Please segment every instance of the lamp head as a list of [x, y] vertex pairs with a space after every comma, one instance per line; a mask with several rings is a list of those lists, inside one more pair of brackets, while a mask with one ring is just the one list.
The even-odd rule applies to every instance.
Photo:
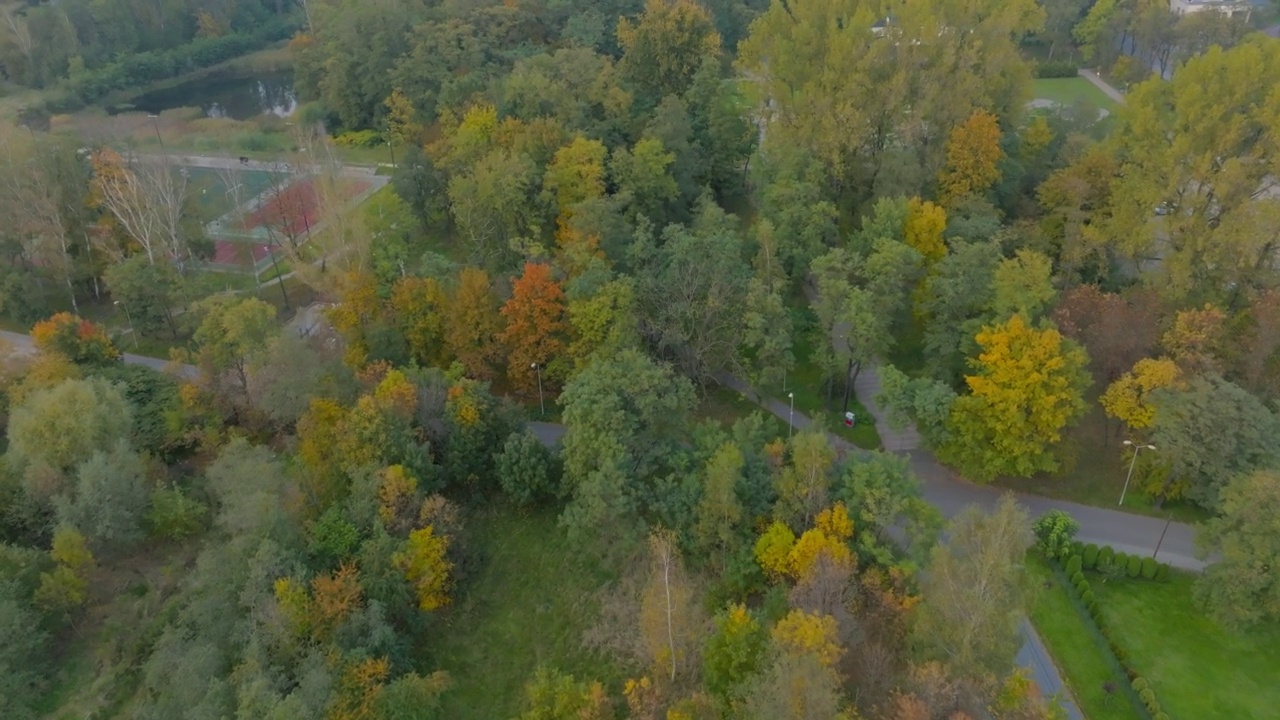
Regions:
[[1124, 440], [1123, 443], [1126, 446], [1132, 446], [1133, 442], [1129, 440]]

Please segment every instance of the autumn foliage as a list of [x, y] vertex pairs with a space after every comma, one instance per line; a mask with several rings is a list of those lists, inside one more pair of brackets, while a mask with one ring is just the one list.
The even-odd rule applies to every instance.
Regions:
[[526, 392], [537, 391], [537, 366], [542, 368], [544, 384], [548, 380], [546, 367], [564, 356], [568, 329], [564, 294], [559, 284], [553, 279], [551, 266], [545, 264], [527, 263], [521, 277], [515, 280], [511, 297], [500, 310], [507, 325], [498, 338], [505, 348], [508, 362], [507, 374], [512, 385]]
[[56, 353], [77, 364], [99, 365], [118, 360], [121, 353], [112, 344], [104, 329], [89, 321], [67, 312], [61, 312], [35, 324], [30, 332], [37, 349], [43, 353]]
[[939, 177], [940, 195], [944, 206], [951, 207], [963, 199], [984, 193], [994, 185], [1001, 175], [999, 164], [1004, 155], [1000, 145], [1001, 131], [996, 116], [984, 111], [978, 111], [952, 130], [946, 148], [946, 165]]

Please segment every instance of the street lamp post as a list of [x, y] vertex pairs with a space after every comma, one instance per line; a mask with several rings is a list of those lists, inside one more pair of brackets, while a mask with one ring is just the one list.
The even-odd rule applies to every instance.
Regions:
[[531, 368], [535, 369], [537, 376], [541, 413], [544, 418], [545, 416], [545, 405], [541, 379], [541, 366], [536, 362], [531, 364]]
[[1138, 454], [1141, 449], [1157, 450], [1154, 445], [1138, 445], [1129, 440], [1125, 440], [1122, 444], [1133, 447], [1134, 453], [1122, 492], [1118, 505], [1122, 505], [1127, 492], [1127, 488], [1130, 482]]
[[152, 121], [153, 127], [159, 143], [162, 154], [166, 154], [160, 132], [158, 128], [158, 115], [154, 114], [148, 114], [148, 116]]
[[125, 312], [131, 336], [136, 350], [139, 349], [137, 334], [132, 322], [131, 317], [126, 305], [122, 305], [121, 301], [116, 300], [112, 302], [114, 306], [121, 307]]
[[788, 440], [790, 440], [792, 436], [794, 417], [794, 392], [789, 392], [788, 395], [790, 402], [788, 429]]

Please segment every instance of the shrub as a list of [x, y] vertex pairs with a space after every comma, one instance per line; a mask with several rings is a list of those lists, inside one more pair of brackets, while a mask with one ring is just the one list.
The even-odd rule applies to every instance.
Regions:
[[1090, 590], [1090, 588], [1087, 581], [1082, 579], [1074, 585], [1077, 596], [1083, 597], [1084, 592]]
[[1087, 606], [1092, 603], [1096, 602], [1095, 596], [1090, 588], [1086, 588], [1081, 594], [1081, 599]]
[[1083, 566], [1083, 562], [1081, 556], [1078, 554], [1072, 554], [1068, 560], [1065, 567], [1065, 572], [1074, 579], [1075, 575], [1080, 573]]
[[1129, 556], [1127, 560], [1126, 570], [1127, 574], [1130, 578], [1138, 578], [1142, 571], [1143, 559], [1137, 556]]
[[1148, 557], [1142, 559], [1141, 566], [1141, 575], [1144, 579], [1151, 580], [1155, 577], [1157, 570], [1157, 562], [1152, 558]]
[[1070, 575], [1070, 580], [1072, 584], [1077, 586], [1081, 583], [1085, 581], [1085, 577], [1081, 571], [1078, 570]]
[[1078, 555], [1082, 554], [1084, 546], [1082, 542], [1076, 540], [1071, 543], [1071, 555]]
[[1055, 61], [1053, 62], [1041, 62], [1037, 63], [1034, 69], [1034, 75], [1038, 78], [1068, 78], [1077, 76], [1078, 72], [1078, 66], [1068, 61]]
[[1082, 565], [1084, 569], [1092, 570], [1096, 567], [1099, 554], [1099, 549], [1097, 545], [1092, 543], [1085, 546], [1082, 555]]
[[1141, 692], [1144, 690], [1148, 689], [1149, 685], [1148, 681], [1143, 677], [1139, 676], [1132, 681], [1131, 686], [1135, 692]]
[[1072, 539], [1079, 528], [1078, 524], [1068, 513], [1058, 510], [1050, 510], [1035, 521], [1033, 528], [1037, 541], [1037, 546], [1046, 558], [1059, 559], [1065, 555], [1069, 549]]
[[1168, 577], [1170, 568], [1168, 564], [1162, 563], [1158, 563], [1154, 579], [1158, 581], [1165, 581]]
[[1154, 692], [1150, 687], [1147, 687], [1138, 692], [1138, 694], [1144, 705], [1150, 708], [1155, 701], [1156, 700]]
[[1103, 546], [1099, 551], [1097, 559], [1096, 566], [1099, 571], [1103, 571], [1112, 565], [1114, 560], [1114, 552], [1112, 548], [1108, 546]]
[[1170, 720], [1170, 716], [1162, 711], [1154, 713], [1153, 720]]

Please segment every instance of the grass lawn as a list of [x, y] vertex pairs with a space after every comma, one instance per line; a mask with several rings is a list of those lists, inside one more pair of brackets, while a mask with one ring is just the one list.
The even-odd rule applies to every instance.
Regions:
[[700, 397], [700, 401], [694, 412], [696, 418], [716, 421], [726, 429], [731, 428], [739, 419], [744, 418], [755, 412], [759, 412], [765, 417], [767, 426], [780, 437], [786, 436], [786, 423], [730, 388], [718, 385], [708, 387]]
[[[1031, 620], [1054, 659], [1081, 711], [1091, 720], [1139, 720], [1138, 716], [1126, 697], [1120, 690], [1126, 679], [1116, 673], [1092, 632], [1067, 595], [1067, 591], [1058, 584], [1046, 562], [1034, 551], [1028, 553], [1028, 572], [1038, 591], [1030, 613]], [[1117, 691], [1110, 695], [1104, 688], [1104, 684], [1111, 682]]]
[[432, 629], [430, 669], [446, 669], [456, 683], [444, 697], [444, 716], [453, 720], [508, 718], [519, 715], [524, 685], [540, 665], [551, 666], [582, 679], [599, 680], [609, 686], [617, 686], [622, 674], [612, 663], [583, 650], [582, 635], [597, 619], [597, 591], [615, 578], [609, 570], [569, 548], [552, 511], [521, 512], [499, 503], [466, 517], [466, 537], [478, 556], [477, 566], [461, 584], [450, 608], [441, 615], [441, 622]]
[[1114, 113], [1118, 104], [1092, 83], [1081, 77], [1074, 78], [1040, 78], [1033, 81], [1033, 98], [1048, 100], [1069, 107], [1083, 100], [1096, 107]]
[[1173, 718], [1192, 720], [1231, 720], [1276, 717], [1280, 696], [1280, 627], [1271, 626], [1240, 634], [1224, 630], [1195, 607], [1192, 595], [1193, 576], [1175, 571], [1167, 582], [1124, 580], [1091, 584], [1103, 608], [1103, 618], [1130, 656], [1132, 666], [1151, 682], [1162, 708]]

